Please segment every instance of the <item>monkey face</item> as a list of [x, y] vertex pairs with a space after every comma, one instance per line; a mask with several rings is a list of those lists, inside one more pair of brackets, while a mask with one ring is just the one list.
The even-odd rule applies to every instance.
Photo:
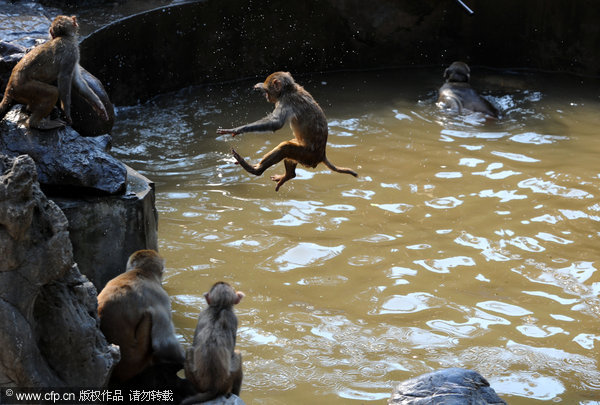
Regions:
[[266, 88], [264, 83], [260, 82], [253, 86], [253, 90], [261, 92], [265, 97], [268, 102], [273, 102], [275, 101], [271, 101], [270, 96], [269, 98], [269, 93]]
[[453, 63], [444, 71], [444, 77], [447, 82], [469, 82], [470, 78], [470, 69], [468, 65], [463, 62], [458, 61]]

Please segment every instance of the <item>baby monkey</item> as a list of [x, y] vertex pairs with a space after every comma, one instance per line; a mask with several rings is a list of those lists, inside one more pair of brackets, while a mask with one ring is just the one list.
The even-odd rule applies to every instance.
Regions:
[[89, 87], [81, 75], [79, 63], [78, 24], [75, 16], [58, 15], [53, 21], [49, 30], [51, 40], [34, 48], [21, 59], [12, 70], [0, 107], [0, 119], [4, 118], [9, 109], [16, 103], [26, 104], [31, 113], [27, 123], [30, 128], [45, 129], [59, 128], [65, 125], [64, 121], [58, 119], [50, 120], [46, 118], [59, 100], [67, 122], [71, 125], [71, 90], [74, 85], [103, 119], [108, 120], [108, 115], [104, 105], [96, 94]]
[[258, 164], [253, 166], [246, 162], [236, 151], [232, 149], [233, 156], [242, 167], [250, 173], [259, 176], [268, 168], [284, 160], [285, 174], [272, 176], [272, 180], [277, 182], [276, 191], [287, 181], [296, 177], [295, 169], [298, 163], [308, 167], [315, 168], [321, 161], [330, 169], [337, 172], [350, 174], [357, 178], [358, 174], [349, 168], [337, 167], [329, 162], [326, 156], [326, 147], [328, 135], [327, 120], [320, 106], [304, 88], [296, 83], [289, 72], [275, 72], [267, 77], [264, 83], [257, 83], [253, 88], [264, 93], [267, 101], [276, 104], [273, 112], [265, 117], [253, 123], [230, 129], [218, 128], [217, 133], [235, 135], [248, 132], [258, 132], [275, 131], [281, 128], [289, 121], [295, 139], [283, 142], [266, 154]]
[[187, 349], [185, 364], [185, 375], [200, 393], [186, 399], [182, 404], [193, 404], [207, 401], [222, 395], [232, 393], [239, 396], [243, 375], [241, 353], [234, 351], [238, 323], [237, 318], [233, 311], [233, 306], [239, 303], [244, 296], [242, 292], [234, 290], [232, 286], [224, 282], [217, 282], [212, 287], [209, 292], [204, 294], [208, 307], [200, 313], [194, 335], [193, 345]]

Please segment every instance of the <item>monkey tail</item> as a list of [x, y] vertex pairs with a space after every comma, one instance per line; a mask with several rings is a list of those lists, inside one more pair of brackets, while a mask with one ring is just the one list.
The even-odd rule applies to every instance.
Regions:
[[327, 157], [324, 157], [323, 162], [330, 170], [340, 173], [350, 174], [355, 177], [358, 177], [358, 174], [354, 171], [348, 168], [341, 167], [339, 168], [334, 165], [330, 162], [328, 161]]
[[5, 94], [0, 105], [0, 120], [2, 120], [10, 109], [14, 104], [14, 101], [9, 97]]

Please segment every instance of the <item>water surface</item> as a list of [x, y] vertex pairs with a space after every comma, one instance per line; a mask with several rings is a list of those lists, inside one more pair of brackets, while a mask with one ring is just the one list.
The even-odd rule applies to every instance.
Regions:
[[579, 77], [474, 70], [475, 86], [503, 111], [504, 117], [495, 123], [476, 115], [454, 116], [439, 112], [434, 104], [443, 69], [413, 69], [382, 72], [319, 74], [295, 78], [321, 103], [329, 122], [328, 158], [337, 165], [354, 168], [361, 178], [331, 172], [324, 166], [298, 170], [298, 176], [276, 192], [269, 176], [283, 172], [282, 163], [256, 178], [235, 165], [229, 151], [232, 147], [253, 163], [278, 143], [292, 137], [288, 127], [274, 133], [217, 136], [216, 129], [255, 121], [273, 108], [250, 89], [253, 81], [185, 89], [134, 107], [119, 108], [114, 133], [114, 155], [156, 182], [160, 252], [167, 260], [166, 288], [172, 297], [175, 327], [183, 344], [190, 344], [198, 313], [205, 305], [202, 295], [217, 280], [227, 280], [247, 294], [236, 310], [240, 322], [237, 345], [243, 355], [245, 376], [241, 396], [248, 404], [351, 403], [385, 403], [395, 382], [444, 367], [467, 367], [481, 372], [501, 396], [511, 404], [550, 403], [600, 405], [600, 373], [598, 369], [600, 338], [600, 274], [596, 268], [600, 225], [600, 173], [597, 162], [600, 145], [600, 80]]

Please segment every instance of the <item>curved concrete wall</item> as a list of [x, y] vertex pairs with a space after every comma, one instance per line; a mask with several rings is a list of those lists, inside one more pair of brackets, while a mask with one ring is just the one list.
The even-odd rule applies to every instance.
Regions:
[[118, 21], [103, 28], [84, 39], [81, 46], [82, 63], [105, 84], [113, 102], [119, 105], [133, 104], [160, 93], [196, 84], [233, 80], [249, 76], [263, 76], [275, 70], [288, 70], [294, 73], [327, 70], [377, 68], [412, 65], [446, 65], [456, 59], [475, 65], [515, 67], [571, 72], [579, 74], [600, 75], [600, 8], [595, 0], [562, 1], [558, 0], [507, 0], [494, 2], [487, 0], [464, 0], [476, 13], [471, 15], [455, 0], [307, 0], [299, 1], [277, 0], [200, 0], [157, 9]]

